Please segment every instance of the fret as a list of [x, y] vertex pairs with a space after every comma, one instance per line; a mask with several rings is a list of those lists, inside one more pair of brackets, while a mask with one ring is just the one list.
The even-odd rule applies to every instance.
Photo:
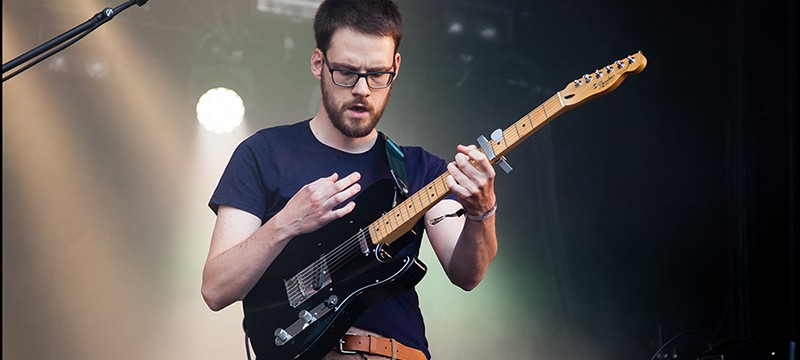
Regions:
[[431, 190], [436, 190], [434, 189], [435, 185], [432, 183], [431, 183], [427, 185], [425, 189], [427, 195], [426, 202], [426, 206], [431, 202], [430, 199], [431, 199], [435, 196], [435, 192], [434, 194], [431, 194]]
[[401, 209], [397, 207], [396, 207], [390, 212], [394, 213], [392, 217], [394, 219], [395, 223], [395, 228], [400, 226], [404, 221], [405, 220], [402, 215]]
[[[534, 127], [533, 125], [533, 121], [531, 117], [535, 109], [534, 109], [526, 115], [528, 122], [530, 126], [526, 131], [526, 136], [531, 132]], [[523, 125], [524, 127], [524, 124]]]
[[393, 222], [392, 213], [388, 212], [381, 217], [384, 219], [384, 229], [387, 235], [392, 232], [390, 231], [396, 227], [397, 226], [393, 226]]

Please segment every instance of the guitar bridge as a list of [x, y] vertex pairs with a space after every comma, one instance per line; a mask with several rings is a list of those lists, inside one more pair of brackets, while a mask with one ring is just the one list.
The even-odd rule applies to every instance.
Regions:
[[294, 276], [284, 280], [285, 287], [289, 304], [295, 308], [304, 302], [324, 287], [332, 282], [325, 255], [324, 253], [318, 260], [314, 262]]

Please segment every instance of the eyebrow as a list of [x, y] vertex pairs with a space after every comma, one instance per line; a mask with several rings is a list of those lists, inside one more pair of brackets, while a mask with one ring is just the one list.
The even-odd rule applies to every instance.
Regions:
[[[331, 62], [328, 58], [329, 65], [336, 69], [349, 70], [347, 71], [358, 72], [358, 68], [354, 66], [346, 64]], [[395, 65], [393, 60], [393, 64], [386, 68], [380, 67], [370, 67], [366, 68], [366, 72], [391, 72]]]

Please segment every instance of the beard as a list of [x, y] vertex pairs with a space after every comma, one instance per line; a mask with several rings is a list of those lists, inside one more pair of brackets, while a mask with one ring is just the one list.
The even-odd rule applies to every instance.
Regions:
[[[376, 127], [383, 113], [389, 98], [391, 89], [387, 89], [388, 92], [384, 100], [381, 104], [373, 105], [365, 98], [357, 98], [341, 105], [336, 104], [324, 82], [321, 86], [322, 102], [325, 109], [334, 127], [346, 136], [354, 138], [360, 138], [369, 135]], [[368, 112], [368, 115], [362, 119], [351, 118], [347, 116], [347, 110], [356, 108]]]

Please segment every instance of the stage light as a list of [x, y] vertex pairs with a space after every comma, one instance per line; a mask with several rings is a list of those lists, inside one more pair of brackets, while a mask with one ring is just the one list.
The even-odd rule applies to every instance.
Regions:
[[457, 21], [455, 21], [450, 23], [447, 29], [448, 34], [454, 35], [461, 34], [463, 31], [464, 27], [462, 23]]
[[233, 90], [223, 87], [217, 87], [206, 91], [199, 99], [196, 107], [197, 119], [207, 130], [219, 134], [228, 133], [241, 124], [244, 118], [245, 108], [242, 98]]
[[256, 7], [255, 8], [257, 12], [268, 13], [284, 16], [309, 20], [313, 19], [322, 0], [255, 0]]
[[69, 69], [69, 62], [64, 55], [57, 55], [48, 60], [47, 68], [52, 71], [58, 73], [66, 73]]
[[479, 6], [457, 2], [445, 7], [446, 33], [450, 36], [456, 37], [462, 42], [483, 45], [489, 43], [499, 45], [510, 44], [512, 40], [512, 27], [514, 19], [514, 12], [511, 8], [499, 6]]
[[101, 58], [97, 57], [90, 57], [85, 60], [84, 66], [84, 71], [90, 78], [99, 79], [105, 78], [111, 72], [111, 67], [106, 59]]
[[486, 26], [479, 31], [480, 37], [484, 39], [484, 40], [493, 41], [497, 40], [498, 34], [498, 30], [494, 27], [490, 26]]

